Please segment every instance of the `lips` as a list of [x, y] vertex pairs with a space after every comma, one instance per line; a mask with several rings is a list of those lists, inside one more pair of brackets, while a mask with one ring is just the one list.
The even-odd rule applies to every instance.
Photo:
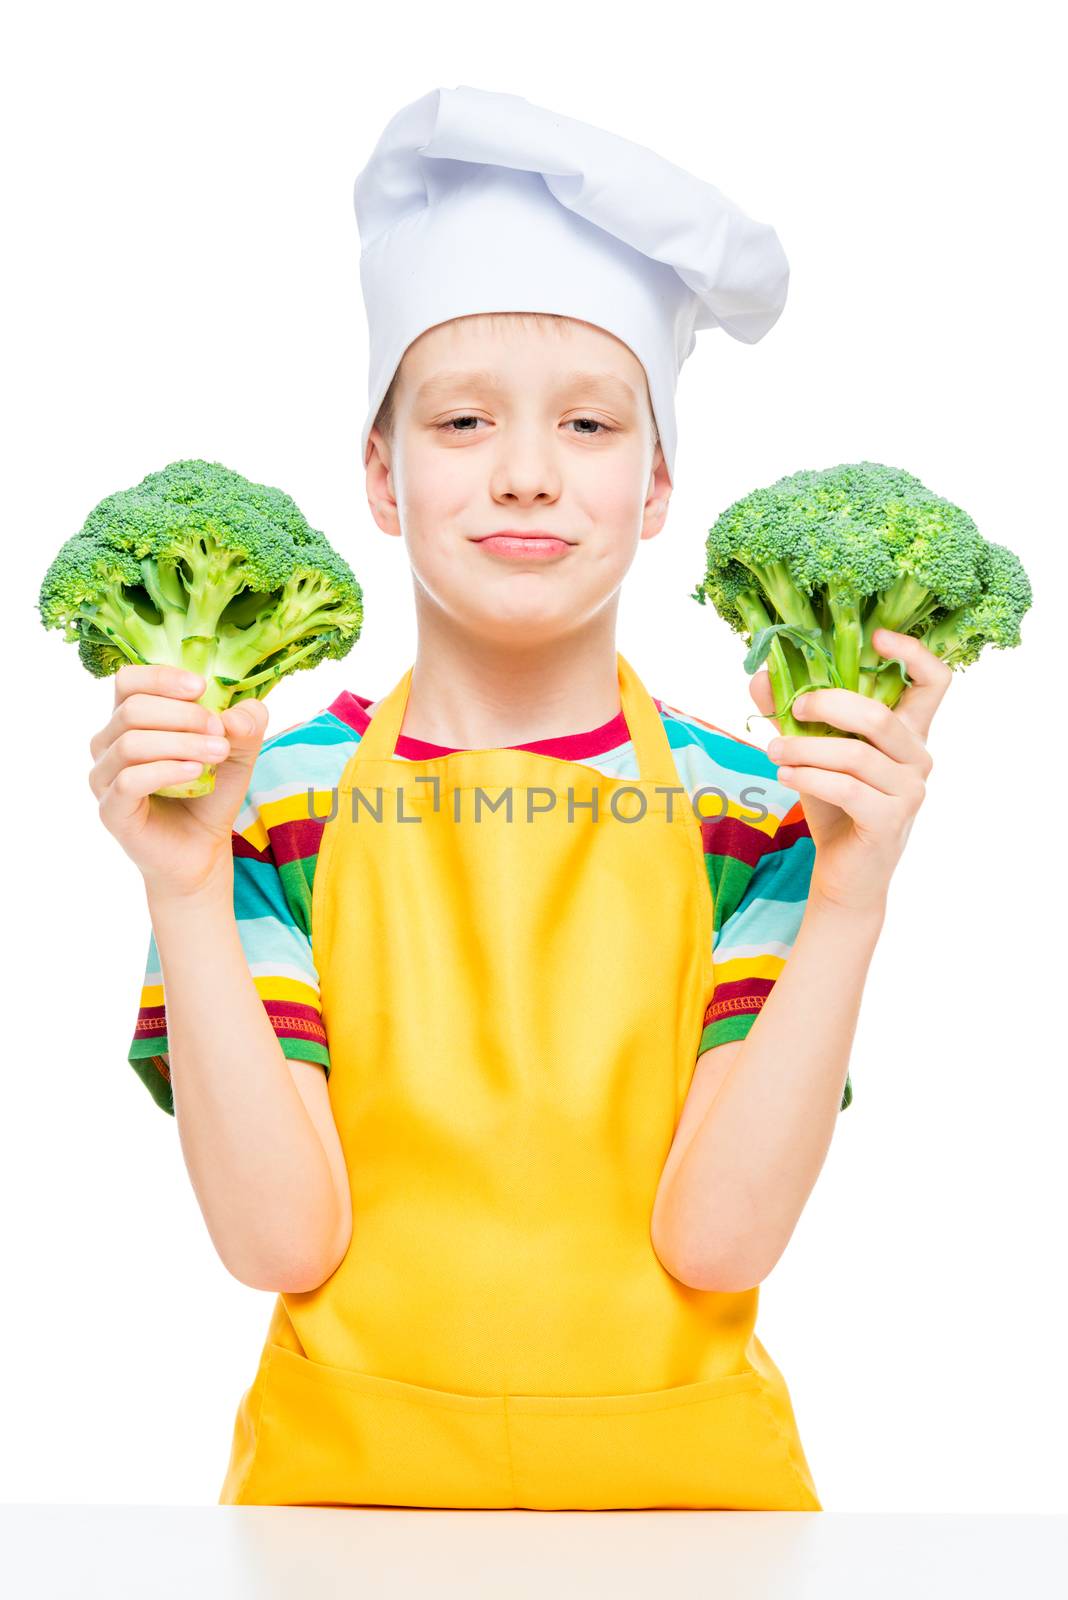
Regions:
[[475, 542], [482, 543], [491, 538], [507, 538], [511, 539], [526, 538], [550, 540], [567, 543], [571, 542], [549, 530], [538, 530], [497, 530], [489, 535], [476, 537]]
[[522, 533], [503, 532], [483, 537], [476, 541], [488, 553], [514, 560], [532, 561], [547, 560], [560, 557], [571, 548], [570, 542], [553, 535], [537, 533]]

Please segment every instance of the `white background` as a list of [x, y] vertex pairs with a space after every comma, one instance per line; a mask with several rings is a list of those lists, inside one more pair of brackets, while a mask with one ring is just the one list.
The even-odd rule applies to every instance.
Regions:
[[1, 1165], [0, 1500], [215, 1504], [237, 1405], [254, 1372], [273, 1299], [232, 1280], [215, 1255], [181, 1157], [176, 1129], [127, 1065], [150, 929], [140, 875], [97, 819], [87, 741], [110, 717], [114, 688], [82, 671], [74, 647], [42, 629], [35, 604], [43, 569], [100, 498], [180, 456], [204, 456], [284, 488], [348, 558], [365, 588], [366, 628], [350, 657], [289, 678], [271, 695], [269, 734], [315, 713], [344, 688], [379, 697], [414, 658], [413, 606], [403, 544], [380, 534], [368, 510], [358, 444], [366, 395], [366, 338], [351, 187], [389, 115], [433, 87], [463, 84], [511, 92], [630, 137], [698, 173], [778, 231], [793, 269], [785, 314], [756, 347], [707, 330], [680, 375], [677, 480], [666, 532], [641, 546], [623, 590], [618, 642], [654, 695], [763, 745], [771, 728], [753, 720], [741, 640], [688, 595], [702, 574], [704, 531], [730, 500], [787, 472], [865, 458], [907, 467], [1025, 559], [1037, 595], [1020, 650], [988, 654], [953, 683], [930, 734], [935, 769], [898, 872], [867, 984], [851, 1062], [855, 1094], [786, 1254], [762, 1287], [759, 1333], [785, 1374], [823, 1506], [829, 1511], [1065, 1511], [1066, 1478], [1063, 950], [1064, 246], [1063, 62], [1049, 5], [902, 4], [347, 6], [184, 2], [180, 5], [25, 5], [3, 30], [4, 384], [9, 582], [5, 1085]]

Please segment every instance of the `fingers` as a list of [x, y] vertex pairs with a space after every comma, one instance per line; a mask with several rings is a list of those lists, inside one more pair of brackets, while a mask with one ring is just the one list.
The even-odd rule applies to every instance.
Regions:
[[140, 666], [130, 663], [122, 667], [115, 675], [115, 709], [109, 722], [91, 737], [89, 747], [94, 760], [98, 760], [120, 732], [131, 727], [176, 727], [224, 734], [225, 729], [218, 715], [199, 704], [199, 696], [204, 692], [205, 679], [188, 676], [178, 669], [161, 665]]
[[750, 692], [761, 713], [770, 718], [776, 730], [781, 732], [781, 724], [778, 718], [773, 715], [775, 709], [773, 692], [771, 687], [769, 672], [765, 669], [753, 675], [750, 681]]
[[203, 677], [187, 673], [176, 667], [168, 665], [138, 665], [134, 663], [126, 663], [115, 674], [115, 706], [130, 695], [139, 692], [196, 700], [205, 690], [206, 682]]
[[[912, 763], [896, 761], [871, 745], [859, 740], [822, 736], [795, 735], [774, 739], [768, 748], [768, 756], [780, 764], [778, 775], [783, 782], [796, 787], [795, 778], [801, 773], [811, 776], [813, 769], [844, 774], [860, 780], [887, 796], [914, 798], [919, 805], [925, 793], [924, 779]], [[822, 797], [829, 797], [824, 787], [810, 791]]]
[[[889, 660], [900, 656], [911, 680], [892, 709], [855, 691], [833, 688], [813, 689], [793, 702], [792, 714], [799, 722], [807, 718], [860, 734], [895, 760], [911, 763], [925, 778], [934, 766], [924, 744], [936, 711], [954, 677], [952, 669], [917, 638], [878, 628], [871, 639], [879, 654]], [[781, 721], [773, 716], [774, 700], [767, 669], [752, 676], [749, 690], [760, 711], [771, 720], [781, 733]]]
[[174, 667], [158, 665], [141, 666], [131, 663], [122, 667], [116, 675], [115, 709], [109, 723], [89, 740], [94, 762], [88, 785], [102, 804], [111, 789], [124, 817], [137, 808], [144, 795], [199, 773], [203, 766], [225, 760], [231, 749], [222, 717], [197, 701], [205, 686], [204, 678], [190, 677]]
[[900, 794], [889, 795], [864, 780], [842, 771], [833, 771], [810, 765], [781, 770], [785, 783], [799, 793], [834, 805], [851, 817], [858, 827], [873, 835], [885, 832], [888, 827], [906, 830], [921, 801], [914, 796], [910, 799]]
[[157, 728], [132, 727], [118, 734], [94, 766], [90, 775], [90, 786], [98, 797], [129, 767], [162, 762], [195, 762], [201, 766], [223, 761], [229, 753], [230, 745], [226, 737], [190, 731], [178, 731], [169, 727]]
[[[130, 690], [116, 701], [116, 708], [108, 724], [90, 739], [90, 752], [98, 762], [120, 734], [132, 729], [170, 729], [226, 736], [226, 728], [221, 717], [194, 699], [184, 696], [176, 698], [166, 687], [152, 691]], [[157, 669], [131, 668], [135, 671], [152, 671]]]
[[[834, 687], [810, 690], [793, 702], [793, 715], [798, 721], [815, 720], [862, 735], [874, 748], [892, 760], [915, 768], [925, 777], [932, 770], [933, 762], [920, 735], [910, 722], [903, 719], [897, 710], [852, 690]], [[823, 737], [801, 736], [804, 740], [805, 759], [809, 760], [809, 746], [824, 742]], [[829, 744], [838, 744], [837, 740], [826, 738]]]
[[270, 712], [254, 697], [218, 714], [199, 702], [207, 681], [170, 666], [128, 664], [116, 672], [115, 707], [109, 723], [89, 740], [94, 763], [89, 775], [89, 786], [98, 800], [102, 820], [113, 833], [129, 832], [131, 824], [143, 826], [151, 814], [145, 799], [157, 790], [198, 776], [205, 767], [231, 762], [220, 781], [223, 789], [248, 781], [242, 770], [253, 764]]
[[899, 698], [894, 709], [897, 716], [921, 738], [925, 740], [937, 709], [954, 677], [953, 670], [918, 639], [879, 627], [873, 634], [872, 643], [879, 654], [889, 659], [900, 657], [904, 662], [911, 681]]
[[106, 827], [114, 833], [121, 831], [123, 824], [141, 808], [145, 797], [162, 787], [188, 781], [201, 773], [204, 763], [199, 760], [166, 759], [145, 762], [123, 767], [104, 789], [100, 797], [99, 814]]

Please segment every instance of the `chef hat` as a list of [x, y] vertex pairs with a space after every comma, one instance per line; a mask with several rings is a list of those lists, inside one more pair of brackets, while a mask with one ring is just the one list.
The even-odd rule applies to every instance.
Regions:
[[431, 326], [465, 315], [499, 311], [556, 313], [599, 326], [624, 341], [644, 367], [664, 458], [673, 479], [677, 435], [673, 401], [679, 370], [695, 345], [697, 329], [716, 326], [752, 345], [775, 325], [785, 302], [789, 265], [774, 229], [750, 218], [716, 188], [637, 143], [532, 104], [523, 97], [464, 86], [434, 89], [392, 116], [353, 186], [361, 244], [360, 274], [369, 327], [369, 406], [361, 437], [361, 457], [366, 463], [369, 435], [386, 392], [408, 345]]

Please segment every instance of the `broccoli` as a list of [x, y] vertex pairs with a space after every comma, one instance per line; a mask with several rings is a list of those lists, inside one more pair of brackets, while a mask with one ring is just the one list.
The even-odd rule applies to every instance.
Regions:
[[909, 472], [865, 460], [819, 471], [802, 470], [737, 500], [721, 514], [706, 536], [706, 572], [691, 596], [703, 605], [707, 599], [730, 627], [749, 638], [744, 670], [753, 674], [766, 659], [776, 712], [784, 734], [859, 736], [809, 718], [800, 722], [790, 714], [794, 699], [807, 690], [838, 685], [893, 706], [910, 681], [903, 660], [882, 656], [871, 643], [878, 627], [916, 637], [955, 670], [975, 661], [986, 644], [1002, 649], [1020, 644], [1019, 623], [1032, 602], [1031, 586], [1020, 560], [1006, 547], [986, 541], [965, 511], [933, 493]]
[[[114, 674], [125, 662], [171, 664], [204, 676], [207, 687], [199, 702], [218, 712], [246, 698], [264, 698], [285, 673], [343, 657], [356, 642], [362, 626], [362, 590], [350, 568], [284, 492], [252, 481], [218, 463], [181, 459], [99, 502], [80, 530], [64, 543], [43, 578], [38, 605], [45, 628], [62, 628], [67, 641], [77, 641], [82, 665], [97, 678]], [[209, 764], [193, 781], [160, 788], [159, 795], [185, 799], [213, 792], [216, 768]]]

